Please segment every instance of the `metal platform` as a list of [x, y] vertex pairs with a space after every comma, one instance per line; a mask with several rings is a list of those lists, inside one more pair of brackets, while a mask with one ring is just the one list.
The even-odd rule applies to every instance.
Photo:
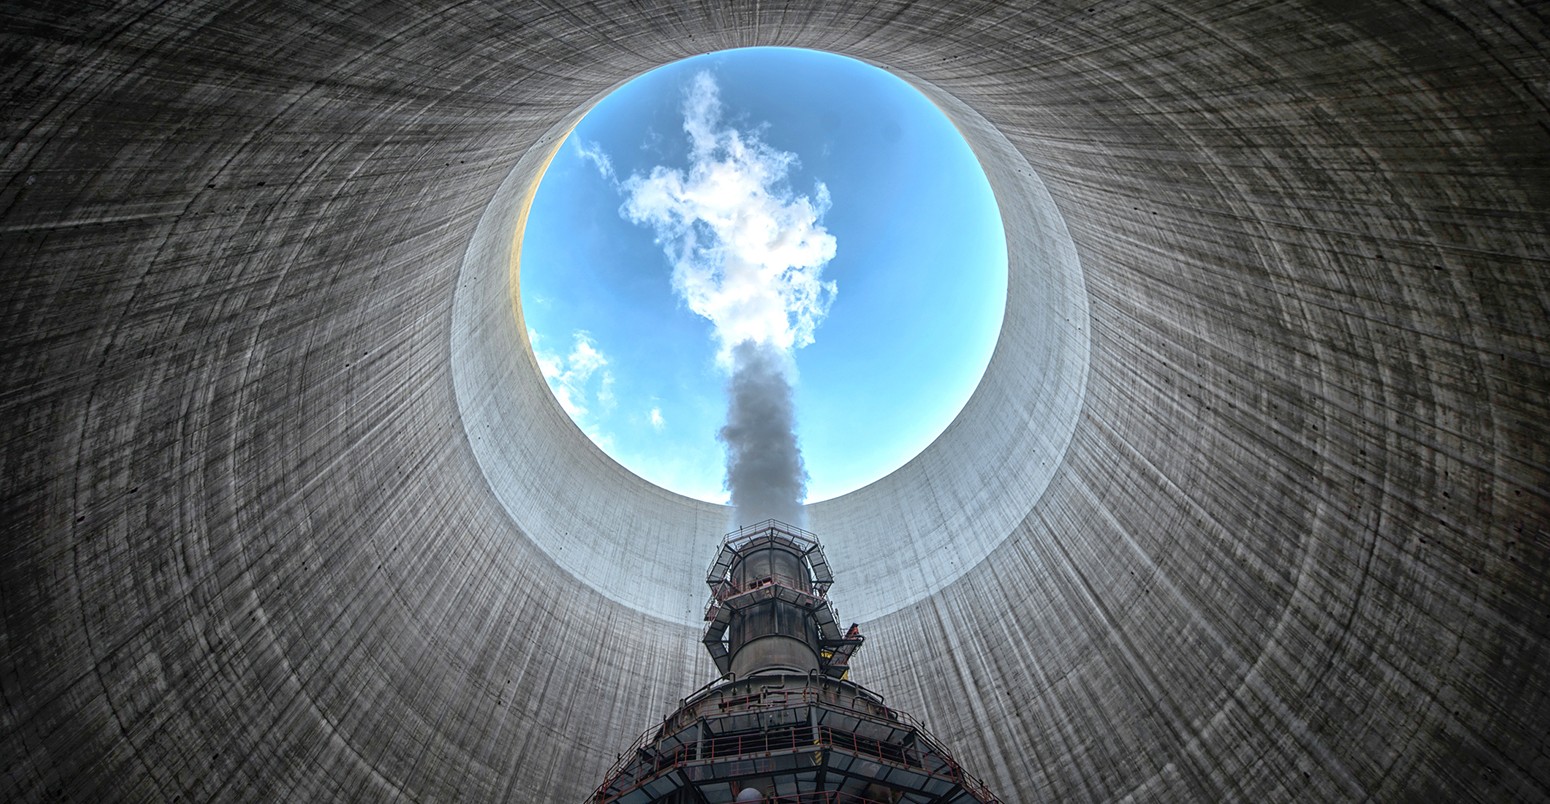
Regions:
[[[710, 590], [703, 641], [722, 677], [685, 699], [681, 707], [635, 741], [589, 800], [595, 804], [734, 804], [757, 790], [758, 801], [794, 804], [933, 804], [999, 801], [916, 722], [886, 706], [880, 696], [845, 679], [851, 660], [865, 640], [856, 624], [841, 632], [837, 613], [827, 596], [834, 577], [816, 535], [772, 519], [726, 534], [705, 577]], [[793, 672], [788, 665], [804, 663], [802, 672]], [[784, 645], [783, 649], [758, 646], [762, 643]]]

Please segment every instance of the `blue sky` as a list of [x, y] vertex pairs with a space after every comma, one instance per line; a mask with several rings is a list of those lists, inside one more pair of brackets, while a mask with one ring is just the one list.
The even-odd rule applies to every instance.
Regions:
[[536, 355], [557, 397], [583, 431], [625, 467], [666, 488], [713, 502], [726, 502], [724, 450], [715, 437], [726, 416], [729, 349], [742, 337], [773, 343], [788, 357], [810, 501], [833, 497], [880, 478], [918, 453], [950, 423], [983, 374], [1001, 322], [1006, 280], [1005, 240], [993, 198], [978, 162], [953, 126], [925, 97], [884, 71], [843, 57], [809, 51], [761, 48], [716, 53], [679, 62], [642, 75], [605, 99], [579, 123], [548, 168], [530, 213], [521, 259], [522, 307]]

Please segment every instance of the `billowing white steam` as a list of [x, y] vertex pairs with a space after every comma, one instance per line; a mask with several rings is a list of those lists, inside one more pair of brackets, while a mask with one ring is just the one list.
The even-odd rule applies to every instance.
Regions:
[[[817, 184], [812, 198], [792, 193], [785, 182], [797, 156], [768, 146], [756, 134], [722, 126], [718, 85], [703, 72], [694, 78], [684, 102], [684, 129], [690, 139], [690, 163], [686, 171], [657, 165], [648, 175], [634, 174], [620, 185], [626, 197], [621, 212], [634, 222], [651, 226], [673, 265], [672, 283], [691, 311], [711, 321], [718, 343], [718, 362], [730, 373], [728, 420], [719, 434], [727, 449], [727, 486], [740, 523], [751, 523], [770, 517], [800, 522], [807, 477], [795, 436], [792, 394], [792, 350], [810, 344], [837, 291], [834, 283], [822, 281], [822, 268], [836, 253], [836, 240], [819, 222], [830, 202], [826, 186]], [[611, 164], [589, 153], [590, 158], [611, 178]]]

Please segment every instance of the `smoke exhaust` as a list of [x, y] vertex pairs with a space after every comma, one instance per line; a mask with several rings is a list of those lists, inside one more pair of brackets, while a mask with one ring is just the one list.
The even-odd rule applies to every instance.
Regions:
[[[727, 453], [725, 485], [740, 524], [773, 518], [801, 523], [807, 476], [797, 442], [793, 395], [793, 351], [813, 342], [814, 330], [827, 313], [838, 289], [822, 279], [822, 268], [836, 255], [837, 241], [820, 222], [831, 201], [826, 187], [818, 182], [812, 196], [794, 194], [785, 182], [798, 157], [765, 144], [756, 130], [745, 131], [723, 125], [718, 85], [708, 73], [699, 73], [686, 90], [682, 124], [690, 145], [687, 169], [660, 166], [617, 183], [625, 198], [620, 212], [635, 223], [650, 226], [673, 267], [672, 286], [689, 310], [709, 321], [719, 348], [716, 362], [728, 373], [728, 416], [718, 435]], [[585, 151], [611, 181], [611, 161], [594, 151]]]
[[803, 500], [805, 496], [807, 477], [796, 434], [793, 388], [785, 372], [786, 356], [767, 346], [746, 341], [733, 349], [733, 370], [727, 386], [728, 400], [727, 421], [718, 434], [726, 449], [726, 482], [737, 523], [750, 523], [768, 519], [804, 524]]

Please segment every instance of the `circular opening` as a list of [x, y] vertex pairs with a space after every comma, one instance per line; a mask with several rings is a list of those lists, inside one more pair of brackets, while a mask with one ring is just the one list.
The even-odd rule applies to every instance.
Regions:
[[[1000, 207], [1007, 248], [1007, 290], [1003, 323], [983, 378], [956, 419], [918, 456], [867, 487], [804, 507], [809, 529], [822, 534], [837, 583], [845, 589], [846, 615], [863, 623], [933, 595], [985, 559], [1030, 515], [1058, 471], [1082, 408], [1088, 365], [1087, 300], [1076, 250], [1054, 201], [1024, 155], [993, 124], [943, 87], [896, 72], [947, 114], [977, 156]], [[451, 372], [463, 433], [500, 510], [488, 514], [509, 519], [514, 537], [528, 540], [588, 588], [620, 604], [695, 629], [701, 624], [704, 562], [733, 521], [731, 509], [671, 492], [625, 469], [585, 437], [556, 402], [529, 345], [519, 297], [523, 224], [544, 171], [569, 133], [606, 93], [582, 99], [570, 113], [556, 113], [546, 133], [530, 143], [486, 207], [466, 249], [453, 301], [449, 341]], [[589, 76], [605, 87], [623, 86], [632, 75]]]
[[870, 64], [831, 54], [787, 48], [749, 48], [685, 59], [637, 77], [599, 101], [565, 138], [547, 167], [527, 215], [521, 250], [521, 308], [537, 363], [559, 403], [596, 446], [639, 476], [670, 490], [708, 502], [727, 502], [725, 439], [732, 345], [749, 336], [773, 342], [789, 362], [795, 429], [807, 475], [807, 502], [839, 497], [895, 471], [937, 438], [958, 414], [982, 377], [1001, 327], [1007, 280], [1006, 242], [994, 194], [973, 150], [942, 110], [903, 80]]

